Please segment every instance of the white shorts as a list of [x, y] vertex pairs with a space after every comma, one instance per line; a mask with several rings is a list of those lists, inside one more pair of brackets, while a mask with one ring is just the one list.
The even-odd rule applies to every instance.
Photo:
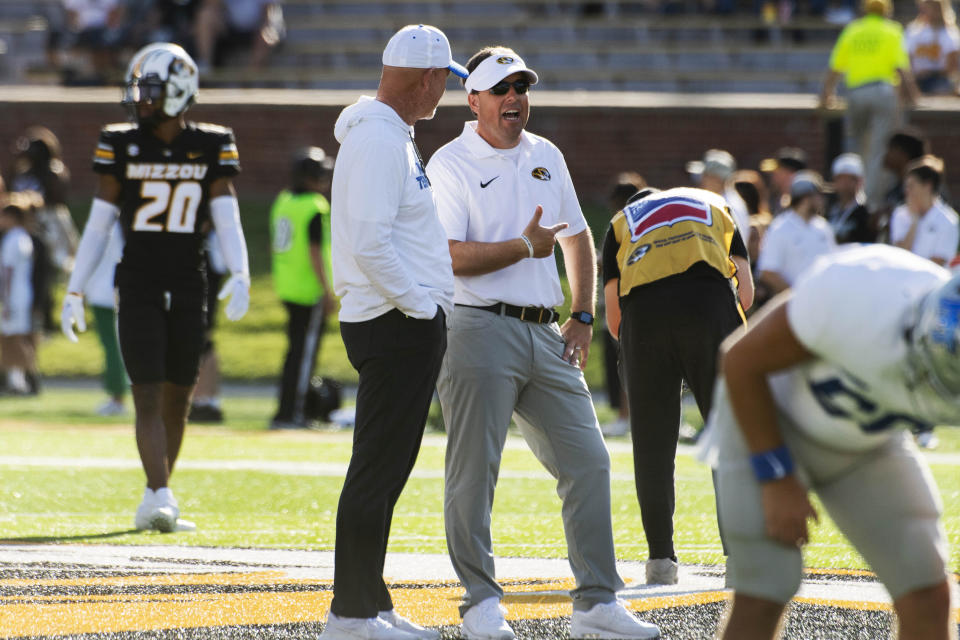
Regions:
[[[887, 443], [863, 453], [839, 452], [809, 439], [781, 415], [780, 431], [793, 457], [799, 480], [817, 494], [833, 520], [873, 569], [894, 600], [917, 589], [937, 584], [946, 578], [947, 543], [940, 521], [942, 506], [932, 475], [905, 431], [895, 435]], [[727, 567], [728, 583], [740, 594], [786, 603], [799, 590], [802, 574], [801, 550], [775, 542], [766, 536], [760, 484], [755, 480], [745, 443], [724, 394], [713, 415], [719, 454], [717, 465], [718, 502], [724, 538], [730, 554]]]

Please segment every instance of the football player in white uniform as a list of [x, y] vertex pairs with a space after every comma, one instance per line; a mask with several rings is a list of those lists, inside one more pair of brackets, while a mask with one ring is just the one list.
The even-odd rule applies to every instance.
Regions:
[[902, 639], [946, 640], [952, 636], [950, 617], [950, 590], [946, 570], [946, 539], [940, 523], [941, 503], [929, 469], [912, 444], [908, 429], [919, 424], [957, 424], [960, 420], [960, 327], [960, 276], [893, 246], [867, 245], [821, 257], [790, 291], [771, 301], [749, 331], [735, 332], [723, 346], [722, 380], [710, 419], [711, 439], [717, 454], [719, 520], [730, 552], [726, 575], [736, 594], [723, 638], [742, 640], [774, 638], [785, 605], [799, 589], [802, 571], [801, 546], [808, 541], [807, 519], [818, 517], [807, 495], [814, 490], [835, 522], [877, 574], [892, 596]]

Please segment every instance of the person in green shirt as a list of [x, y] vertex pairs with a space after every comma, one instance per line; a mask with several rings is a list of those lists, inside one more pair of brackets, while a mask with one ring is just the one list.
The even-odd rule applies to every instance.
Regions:
[[900, 122], [902, 113], [898, 88], [902, 89], [903, 107], [911, 108], [920, 94], [910, 70], [910, 61], [905, 47], [902, 25], [888, 18], [892, 13], [891, 0], [864, 0], [864, 17], [850, 22], [842, 31], [831, 54], [828, 71], [820, 96], [820, 107], [834, 108], [837, 83], [843, 77], [847, 90], [846, 131], [847, 135], [847, 151], [858, 153], [865, 162], [865, 187], [868, 208], [875, 209], [880, 203], [886, 187], [883, 174], [883, 158], [886, 142]]
[[278, 409], [269, 426], [273, 429], [306, 427], [305, 404], [327, 317], [337, 307], [331, 283], [330, 248], [330, 205], [321, 192], [327, 187], [334, 160], [318, 147], [307, 147], [296, 152], [293, 160], [290, 186], [277, 196], [270, 213], [270, 225], [273, 281], [276, 293], [286, 308], [288, 315], [287, 331], [288, 347], [280, 380]]

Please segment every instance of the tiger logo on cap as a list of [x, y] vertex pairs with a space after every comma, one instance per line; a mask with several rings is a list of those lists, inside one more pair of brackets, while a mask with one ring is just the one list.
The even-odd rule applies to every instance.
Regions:
[[498, 58], [497, 58], [496, 62], [499, 64], [511, 64], [516, 61], [513, 57], [507, 56], [502, 56]]

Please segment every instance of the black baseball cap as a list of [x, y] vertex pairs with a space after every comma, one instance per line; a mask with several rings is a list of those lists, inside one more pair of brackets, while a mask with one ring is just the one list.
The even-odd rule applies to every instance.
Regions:
[[760, 170], [764, 172], [770, 172], [781, 166], [797, 171], [804, 170], [807, 166], [807, 153], [798, 147], [783, 147], [778, 149], [774, 157], [762, 160], [760, 164]]

